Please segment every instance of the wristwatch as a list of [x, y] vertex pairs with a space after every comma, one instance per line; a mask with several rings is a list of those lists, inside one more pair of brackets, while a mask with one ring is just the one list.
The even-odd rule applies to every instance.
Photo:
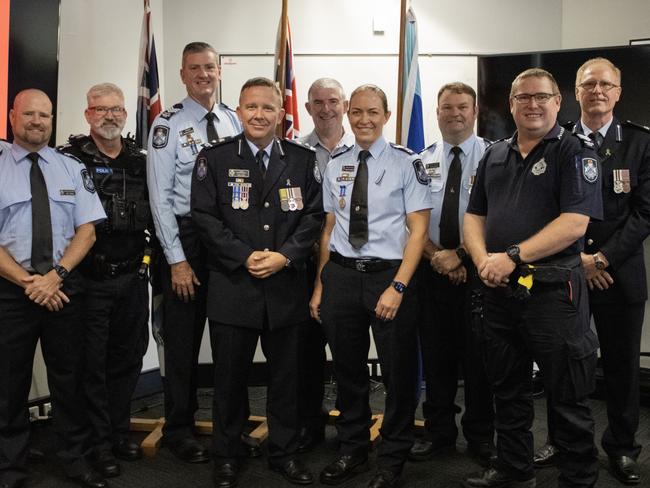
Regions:
[[523, 264], [520, 255], [520, 249], [518, 245], [512, 245], [506, 248], [506, 253], [509, 258], [517, 265]]
[[456, 254], [461, 261], [463, 261], [468, 255], [467, 251], [462, 247], [459, 247], [455, 249]]
[[595, 253], [592, 257], [593, 257], [595, 266], [597, 270], [603, 270], [606, 268], [606, 264], [604, 260], [600, 257], [599, 253]]
[[407, 285], [401, 282], [396, 281], [392, 281], [391, 285], [398, 293], [403, 294], [407, 287]]
[[61, 279], [61, 280], [65, 280], [68, 276], [69, 272], [66, 268], [59, 264], [55, 264], [53, 268], [57, 274]]

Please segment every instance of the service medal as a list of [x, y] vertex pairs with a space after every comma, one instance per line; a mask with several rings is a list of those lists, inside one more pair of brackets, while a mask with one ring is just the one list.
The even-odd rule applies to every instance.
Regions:
[[239, 209], [241, 206], [241, 201], [240, 197], [241, 191], [241, 186], [238, 184], [233, 184], [232, 188], [233, 192], [232, 197], [232, 201], [231, 205], [233, 209]]
[[243, 184], [239, 187], [241, 187], [241, 199], [240, 208], [243, 210], [247, 210], [249, 207], [249, 190], [250, 184]]
[[613, 188], [615, 193], [618, 194], [622, 193], [623, 191], [623, 182], [619, 180], [614, 180], [614, 184]]
[[282, 210], [286, 212], [290, 210], [289, 195], [288, 189], [286, 188], [280, 188], [279, 190], [280, 204]]
[[631, 190], [629, 171], [629, 169], [613, 169], [614, 189], [615, 193], [629, 193]]
[[291, 189], [292, 191], [293, 196], [295, 200], [297, 210], [302, 210], [304, 207], [303, 200], [300, 187], [295, 187]]
[[345, 198], [341, 197], [339, 200], [339, 205], [340, 209], [344, 209], [346, 205], [346, 201]]

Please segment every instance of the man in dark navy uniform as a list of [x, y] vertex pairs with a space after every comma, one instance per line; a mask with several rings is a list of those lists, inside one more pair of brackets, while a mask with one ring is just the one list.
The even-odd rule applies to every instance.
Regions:
[[92, 430], [91, 442], [96, 469], [107, 477], [120, 475], [120, 467], [115, 458], [131, 461], [141, 458], [139, 445], [129, 440], [130, 410], [131, 398], [142, 368], [142, 358], [146, 350], [148, 334], [148, 296], [147, 263], [152, 252], [147, 247], [145, 230], [153, 231], [146, 184], [146, 152], [137, 147], [135, 141], [121, 136], [127, 117], [122, 90], [112, 83], [103, 83], [91, 87], [87, 94], [86, 119], [90, 126], [90, 134], [70, 137], [69, 144], [61, 149], [79, 159], [88, 167], [103, 206], [107, 210], [108, 219], [96, 228], [97, 241], [80, 266], [80, 270], [85, 279], [84, 313], [86, 366], [85, 371], [85, 387]]
[[[574, 132], [589, 136], [597, 146], [603, 173], [603, 221], [590, 224], [586, 234], [586, 248], [581, 255], [589, 289], [590, 308], [597, 330], [605, 379], [608, 425], [602, 437], [602, 446], [608, 456], [613, 475], [624, 484], [639, 484], [640, 473], [636, 462], [642, 447], [634, 438], [639, 422], [639, 357], [647, 289], [643, 247], [643, 242], [650, 233], [650, 129], [627, 122], [620, 122], [613, 114], [613, 109], [621, 94], [621, 71], [607, 59], [595, 58], [587, 61], [577, 71], [575, 93], [581, 109], [580, 122], [573, 127]], [[549, 437], [551, 441], [536, 454], [537, 461], [548, 465], [556, 452], [553, 423], [549, 422]]]
[[312, 475], [296, 456], [299, 441], [298, 374], [301, 327], [310, 327], [308, 285], [305, 263], [319, 234], [323, 217], [320, 178], [314, 150], [291, 141], [279, 141], [273, 134], [282, 120], [281, 94], [273, 82], [265, 78], [253, 78], [243, 85], [237, 110], [245, 132], [200, 152], [193, 172], [191, 210], [203, 244], [208, 250], [209, 283], [208, 310], [214, 366], [213, 453], [215, 460], [215, 486], [223, 488], [236, 486], [241, 459], [245, 453], [240, 434], [247, 418], [247, 390], [248, 378], [257, 342], [260, 337], [269, 370], [268, 398], [267, 403], [269, 466], [294, 484], [308, 484], [314, 481]]
[[586, 284], [580, 258], [583, 237], [591, 217], [600, 218], [602, 214], [600, 178], [597, 157], [589, 138], [574, 135], [560, 127], [556, 121], [561, 101], [557, 84], [550, 73], [537, 68], [524, 71], [513, 80], [509, 104], [518, 131], [510, 138], [497, 142], [488, 148], [481, 162], [464, 222], [465, 243], [485, 286], [483, 340], [487, 374], [495, 397], [498, 459], [484, 473], [466, 478], [466, 485], [473, 487], [534, 487], [532, 421], [534, 414], [532, 395], [532, 361], [536, 361], [542, 370], [549, 399], [549, 414], [555, 426], [555, 438], [561, 454], [559, 487], [594, 486], [598, 476], [597, 453], [594, 443], [594, 425], [587, 399], [594, 386], [597, 339], [590, 329]]

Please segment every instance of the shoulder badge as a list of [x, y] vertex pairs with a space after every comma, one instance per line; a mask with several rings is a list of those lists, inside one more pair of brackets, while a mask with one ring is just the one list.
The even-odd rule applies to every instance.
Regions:
[[419, 183], [423, 185], [428, 185], [429, 181], [429, 177], [423, 164], [420, 159], [417, 159], [412, 162], [415, 171], [416, 177]]
[[198, 180], [201, 181], [205, 179], [207, 175], [208, 171], [207, 162], [207, 158], [201, 154], [197, 159], [196, 164], [197, 169], [196, 170], [196, 175]]
[[322, 176], [318, 166], [315, 161], [313, 164], [313, 176], [317, 183], [321, 184], [322, 182]]
[[169, 136], [169, 127], [162, 125], [157, 125], [152, 129], [153, 133], [152, 140], [152, 144], [153, 148], [158, 149], [164, 148], [167, 145]]
[[312, 147], [312, 146], [297, 139], [294, 139], [284, 138], [283, 141], [292, 145], [308, 150], [312, 152], [315, 152], [315, 148]]
[[337, 158], [353, 149], [354, 146], [350, 146], [337, 153], [331, 157], [332, 160]]
[[635, 123], [628, 120], [624, 122], [621, 124], [625, 127], [629, 127], [644, 131], [645, 132], [650, 133], [650, 127], [638, 124]]
[[582, 158], [582, 171], [584, 179], [589, 183], [595, 183], [598, 179], [599, 174], [598, 163], [595, 158]]
[[401, 151], [411, 155], [415, 154], [412, 150], [408, 148], [401, 145], [396, 144], [391, 142], [390, 145], [394, 148]]
[[183, 107], [182, 103], [178, 103], [167, 109], [160, 114], [160, 117], [164, 119], [169, 120], [178, 112], [183, 109]]
[[95, 188], [93, 180], [87, 169], [85, 167], [81, 170], [81, 174], [84, 187], [89, 193], [95, 193]]

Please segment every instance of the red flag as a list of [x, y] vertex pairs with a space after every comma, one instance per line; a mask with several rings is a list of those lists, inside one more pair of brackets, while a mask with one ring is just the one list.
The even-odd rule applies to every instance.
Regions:
[[136, 140], [140, 147], [147, 147], [148, 131], [155, 118], [162, 110], [162, 105], [159, 90], [159, 82], [155, 44], [153, 34], [151, 27], [151, 12], [149, 0], [144, 0], [144, 12], [141, 35], [139, 65], [139, 80], [138, 101], [136, 119]]

